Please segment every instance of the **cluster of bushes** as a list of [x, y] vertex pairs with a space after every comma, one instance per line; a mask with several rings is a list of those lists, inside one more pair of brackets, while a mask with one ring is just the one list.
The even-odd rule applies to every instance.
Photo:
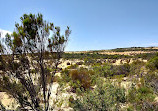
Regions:
[[98, 59], [115, 59], [126, 58], [130, 58], [133, 56], [123, 55], [117, 55], [119, 54], [111, 55], [104, 54], [94, 53], [64, 53], [63, 58], [66, 59], [83, 59], [87, 58]]
[[83, 91], [84, 91], [91, 88], [92, 84], [91, 83], [91, 75], [92, 75], [95, 73], [91, 70], [90, 70], [83, 68], [79, 68], [81, 69], [72, 69], [70, 70], [66, 69], [62, 71], [62, 75], [61, 75], [62, 77], [60, 81], [60, 85], [62, 86], [64, 84], [69, 83], [69, 85], [70, 85], [72, 89], [71, 88], [71, 92], [77, 92], [75, 91], [79, 89]]
[[134, 58], [140, 58], [148, 60], [158, 55], [156, 54], [158, 53], [144, 53], [142, 54], [138, 54], [133, 57]]
[[90, 85], [95, 85], [96, 83], [96, 79], [100, 77], [107, 78], [107, 77], [112, 78], [117, 75], [121, 78], [124, 77], [126, 77], [130, 75], [136, 75], [140, 77], [145, 72], [143, 72], [145, 65], [145, 63], [140, 61], [136, 61], [131, 64], [127, 64], [118, 65], [114, 65], [107, 63], [101, 65], [99, 64], [93, 65], [91, 68], [91, 70], [89, 70], [85, 68], [78, 68], [76, 64], [74, 65], [69, 66], [67, 69], [63, 70], [61, 75], [62, 75], [63, 80], [61, 81], [66, 83], [70, 82], [72, 87], [75, 89], [79, 88], [77, 87], [81, 87], [85, 89], [86, 89], [90, 87]]
[[62, 71], [61, 78], [61, 82], [60, 84], [62, 85], [66, 83], [70, 83], [71, 88], [72, 86], [73, 92], [77, 92], [76, 91], [77, 88], [87, 90], [85, 89], [90, 89], [92, 85], [93, 87], [96, 83], [97, 78], [103, 77], [104, 78], [109, 77], [111, 78], [116, 75], [120, 75], [120, 77], [128, 76], [130, 71], [130, 66], [129, 64], [125, 64], [117, 66], [112, 65], [107, 63], [108, 64], [100, 65], [95, 65], [90, 69], [92, 70], [89, 70], [85, 68], [78, 68], [74, 69], [76, 68], [70, 66], [70, 67]]
[[147, 86], [150, 87], [151, 87], [151, 88], [154, 92], [154, 93], [158, 95], [158, 71], [153, 71], [155, 72], [151, 71], [149, 72], [148, 72], [144, 78], [144, 80]]
[[[84, 111], [91, 110], [95, 111], [124, 110], [131, 111], [135, 110], [140, 111], [147, 111], [149, 110], [154, 111], [158, 110], [158, 103], [154, 100], [157, 95], [158, 97], [158, 59], [156, 55], [155, 57], [150, 59], [147, 63], [137, 60], [130, 64], [114, 65], [108, 63], [102, 64], [98, 64], [92, 65], [91, 70], [90, 70], [83, 68], [78, 68], [78, 67], [66, 69], [62, 71], [61, 83], [64, 84], [68, 83], [71, 87], [71, 92], [73, 92], [77, 94], [77, 98], [70, 97], [69, 100], [70, 106], [75, 110], [80, 110]], [[132, 86], [127, 90], [126, 90], [120, 87], [122, 86], [116, 85], [110, 80], [117, 76], [120, 78], [127, 77], [131, 78], [136, 77], [140, 78], [129, 79], [132, 82], [137, 84], [132, 84]], [[125, 105], [124, 109], [122, 109], [121, 105]], [[137, 75], [135, 76], [132, 75]]]
[[98, 79], [96, 83], [96, 88], [92, 90], [90, 90], [81, 94], [83, 95], [79, 97], [75, 100], [71, 97], [70, 105], [74, 110], [87, 111], [89, 110], [94, 111], [105, 111], [118, 110], [121, 108], [119, 107], [121, 103], [125, 103], [126, 102], [125, 89], [114, 86], [110, 81], [105, 81], [102, 79]]
[[[152, 58], [145, 64], [144, 63], [139, 61], [135, 62], [132, 64], [133, 70], [131, 73], [139, 75], [140, 74], [141, 74], [140, 79], [141, 80], [137, 82], [139, 83], [135, 85], [133, 84], [131, 88], [129, 89], [127, 97], [127, 102], [131, 104], [129, 105], [128, 110], [131, 111], [135, 110], [140, 111], [157, 111], [158, 109], [158, 101], [155, 101], [155, 97], [158, 96], [158, 66], [157, 68], [158, 62], [158, 57], [156, 56]], [[142, 71], [147, 72], [143, 74], [142, 75]], [[146, 67], [146, 68], [143, 67], [147, 66]]]
[[130, 106], [128, 108], [129, 111], [137, 110], [138, 111], [157, 111], [158, 109], [158, 102], [157, 104], [154, 100], [156, 96], [154, 92], [150, 86], [149, 88], [146, 84], [142, 83], [137, 89], [136, 86], [132, 85], [133, 86], [129, 89], [128, 93], [127, 100], [130, 104]]
[[147, 62], [147, 67], [151, 70], [158, 70], [158, 56], [155, 57], [149, 60], [148, 64]]
[[[95, 65], [93, 68], [93, 69], [98, 76], [99, 77], [111, 77], [115, 75], [124, 75], [124, 77], [125, 77], [131, 74], [137, 74], [132, 72], [136, 71], [137, 65], [138, 67], [139, 65], [141, 66], [137, 69], [140, 70], [136, 72], [139, 72], [141, 69], [142, 66], [143, 68], [143, 62], [139, 61], [135, 61], [137, 62], [133, 62], [132, 64], [127, 64], [127, 63], [120, 65], [112, 65], [107, 63], [103, 65]], [[142, 64], [140, 64], [141, 62]]]

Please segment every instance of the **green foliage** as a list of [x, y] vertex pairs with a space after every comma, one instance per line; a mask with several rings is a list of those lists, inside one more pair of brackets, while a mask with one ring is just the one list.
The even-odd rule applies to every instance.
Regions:
[[[11, 35], [7, 34], [2, 45], [2, 41], [0, 38], [0, 69], [2, 69], [0, 75], [1, 80], [0, 81], [0, 89], [8, 93], [19, 102], [19, 107], [25, 110], [32, 110], [36, 111], [43, 110], [47, 111], [50, 107], [49, 101], [51, 93], [51, 87], [54, 80], [58, 81], [58, 77], [54, 77], [58, 69], [59, 61], [63, 54], [69, 36], [71, 32], [68, 26], [65, 32], [65, 36], [61, 35], [60, 31], [60, 27], [56, 27], [51, 23], [46, 22], [43, 18], [43, 14], [24, 14], [20, 19], [22, 24], [16, 23], [15, 26], [15, 31]], [[49, 68], [53, 65], [53, 69]], [[51, 62], [48, 61], [48, 57]], [[50, 33], [52, 35], [50, 38]]]
[[157, 72], [150, 71], [152, 72], [148, 72], [145, 76], [144, 79], [145, 77], [145, 84], [153, 89], [154, 93], [158, 95], [158, 72], [156, 71]]
[[76, 64], [72, 65], [74, 64], [71, 65], [66, 68], [69, 69], [75, 69], [79, 66]]
[[114, 76], [110, 78], [112, 79], [117, 79], [120, 83], [124, 77], [124, 75], [114, 75]]
[[130, 75], [133, 75], [142, 76], [144, 72], [145, 68], [145, 63], [142, 61], [136, 60], [138, 61], [134, 61], [131, 65], [130, 63]]
[[151, 69], [149, 70], [154, 70], [158, 69], [158, 56], [155, 57], [150, 59], [147, 64], [147, 68]]
[[117, 65], [106, 64], [102, 65], [95, 65], [93, 69], [94, 70], [96, 75], [98, 76], [96, 77], [100, 76], [98, 77], [111, 77], [115, 75], [122, 75], [126, 76], [129, 75], [130, 71], [130, 65], [129, 64]]
[[96, 74], [101, 77], [105, 77], [112, 76], [114, 74], [114, 70], [111, 69], [113, 69], [113, 65], [109, 64], [103, 64], [105, 65], [100, 66], [102, 65], [98, 65], [94, 66], [93, 71], [94, 69], [95, 74]]
[[81, 59], [82, 60], [91, 58], [92, 59], [113, 59], [126, 58], [130, 58], [133, 56], [123, 55], [116, 55], [118, 54], [114, 55], [101, 54], [95, 53], [64, 53], [63, 58], [66, 59]]
[[97, 81], [97, 86], [94, 90], [90, 90], [84, 93], [83, 93], [81, 97], [77, 98], [77, 100], [73, 100], [71, 103], [71, 105], [74, 109], [75, 110], [89, 111], [87, 110], [95, 111], [104, 111], [115, 110], [119, 110], [119, 104], [121, 103], [125, 103], [126, 99], [125, 92], [125, 90], [117, 87], [113, 85], [108, 81], [104, 82], [103, 80], [99, 79]]
[[131, 68], [129, 64], [126, 63], [122, 65], [118, 65], [114, 66], [113, 71], [114, 69], [114, 75], [121, 75], [128, 76], [130, 72], [130, 68]]
[[89, 57], [85, 58], [84, 59], [84, 64], [87, 65], [91, 65], [95, 63], [95, 60]]
[[148, 60], [156, 56], [158, 54], [156, 53], [141, 53], [143, 54], [138, 54], [133, 57], [136, 58], [140, 58]]
[[63, 69], [65, 70], [62, 70], [61, 74], [61, 78], [59, 80], [59, 82], [58, 82], [61, 87], [66, 86], [64, 85], [71, 81], [71, 79], [69, 75], [70, 71], [67, 69]]
[[129, 91], [129, 93], [127, 97], [128, 97], [128, 102], [132, 103], [134, 108], [135, 109], [139, 111], [143, 111], [141, 110], [146, 111], [151, 110], [155, 110], [155, 108], [156, 108], [152, 102], [154, 101], [155, 96], [151, 88], [144, 86], [140, 86], [138, 89], [135, 87], [133, 85]]

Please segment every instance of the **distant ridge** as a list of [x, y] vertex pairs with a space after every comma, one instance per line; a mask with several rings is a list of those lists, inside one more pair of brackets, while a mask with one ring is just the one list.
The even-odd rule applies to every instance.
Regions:
[[119, 52], [132, 51], [158, 51], [158, 47], [156, 46], [152, 46], [148, 47], [131, 47], [119, 48], [111, 49], [107, 49], [103, 50], [105, 49], [98, 50], [94, 50], [80, 51], [64, 51], [67, 53], [84, 53], [97, 52], [103, 52], [107, 51], [110, 52], [108, 51], [112, 52], [111, 51], [115, 52]]

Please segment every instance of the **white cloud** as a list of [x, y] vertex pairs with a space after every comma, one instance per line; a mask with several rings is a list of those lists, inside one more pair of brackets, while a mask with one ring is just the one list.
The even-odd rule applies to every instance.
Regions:
[[7, 33], [9, 34], [13, 33], [12, 32], [5, 30], [0, 29], [0, 37], [4, 38]]

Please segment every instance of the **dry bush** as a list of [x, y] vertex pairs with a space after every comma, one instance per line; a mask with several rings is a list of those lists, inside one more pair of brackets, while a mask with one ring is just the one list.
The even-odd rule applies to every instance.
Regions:
[[[71, 70], [70, 72], [70, 76], [72, 79], [74, 84], [78, 84], [78, 81], [80, 86], [78, 87], [83, 87], [85, 89], [90, 88], [91, 84], [91, 80], [90, 75], [88, 70], [84, 69], [79, 69], [81, 70]], [[74, 87], [76, 88], [79, 86]]]

